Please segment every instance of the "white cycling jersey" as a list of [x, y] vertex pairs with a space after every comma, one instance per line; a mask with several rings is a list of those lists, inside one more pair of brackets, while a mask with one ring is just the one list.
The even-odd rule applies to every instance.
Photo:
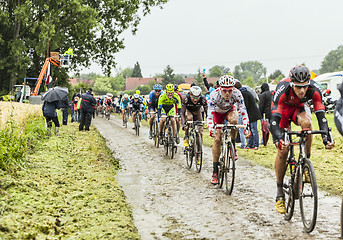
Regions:
[[241, 93], [238, 89], [234, 88], [231, 98], [229, 100], [225, 100], [223, 97], [221, 92], [219, 88], [217, 88], [217, 89], [211, 92], [210, 97], [208, 101], [207, 125], [210, 131], [213, 130], [214, 123], [213, 122], [213, 116], [215, 112], [217, 112], [221, 114], [225, 114], [230, 111], [231, 111], [235, 108], [235, 104], [239, 108], [243, 117], [243, 125], [246, 126], [249, 124], [249, 120], [248, 116], [244, 102], [244, 99]]

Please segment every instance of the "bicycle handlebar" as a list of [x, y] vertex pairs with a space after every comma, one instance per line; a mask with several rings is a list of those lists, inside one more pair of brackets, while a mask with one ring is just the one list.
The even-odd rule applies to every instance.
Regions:
[[233, 128], [246, 128], [246, 126], [242, 125], [233, 125], [229, 124], [231, 125], [225, 124], [215, 124], [214, 128], [219, 127], [223, 128], [221, 127]]
[[206, 121], [187, 121], [187, 123], [191, 124], [195, 123], [194, 124], [202, 123], [206, 123]]
[[[323, 130], [309, 130], [293, 131], [289, 131], [285, 129], [286, 134], [289, 135], [295, 135], [299, 136], [299, 137], [303, 135], [318, 134], [323, 134], [328, 135], [328, 132], [327, 132]], [[331, 129], [329, 129], [329, 134], [331, 131]]]

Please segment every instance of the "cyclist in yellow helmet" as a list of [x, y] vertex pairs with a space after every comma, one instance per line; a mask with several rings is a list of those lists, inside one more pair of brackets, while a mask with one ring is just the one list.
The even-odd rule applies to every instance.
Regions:
[[[176, 108], [177, 106], [179, 112], [181, 113], [181, 100], [178, 94], [174, 92], [174, 85], [172, 84], [167, 84], [166, 87], [166, 92], [161, 95], [158, 100], [158, 111], [159, 115], [171, 116], [175, 116], [176, 114]], [[178, 145], [180, 141], [179, 138], [179, 134], [177, 130], [176, 132], [175, 119], [173, 118], [171, 119], [174, 136], [175, 140]], [[166, 118], [161, 118], [160, 123], [160, 144], [163, 144], [161, 140], [162, 140], [162, 131], [165, 125]], [[175, 106], [176, 103], [176, 107]]]

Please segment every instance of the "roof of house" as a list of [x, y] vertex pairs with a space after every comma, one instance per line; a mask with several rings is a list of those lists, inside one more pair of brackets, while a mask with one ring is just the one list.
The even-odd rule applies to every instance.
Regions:
[[94, 80], [85, 79], [71, 78], [73, 79], [68, 79], [69, 83], [74, 86], [75, 85], [81, 82], [85, 84], [89, 84], [87, 85], [92, 86], [94, 82]]
[[153, 81], [155, 84], [160, 83], [161, 83], [163, 78], [126, 78], [126, 83], [125, 90], [132, 90], [136, 89], [137, 86], [146, 85], [151, 82]]

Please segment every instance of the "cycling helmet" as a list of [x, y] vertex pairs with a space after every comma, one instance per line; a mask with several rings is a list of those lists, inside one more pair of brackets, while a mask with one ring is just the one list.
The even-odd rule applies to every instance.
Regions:
[[136, 90], [136, 94], [140, 95], [140, 90]]
[[232, 76], [226, 75], [222, 76], [219, 80], [219, 86], [222, 87], [234, 87], [236, 81], [235, 80]]
[[202, 91], [200, 87], [196, 86], [194, 86], [190, 88], [190, 91], [191, 95], [196, 97], [200, 96]]
[[129, 97], [128, 94], [124, 94], [123, 98], [124, 96], [124, 99], [127, 99]]
[[298, 65], [291, 69], [289, 76], [292, 82], [299, 82], [301, 83], [309, 81], [311, 77], [311, 74], [308, 68], [304, 66], [300, 65]]
[[173, 84], [167, 84], [166, 87], [166, 92], [169, 93], [173, 93], [174, 92], [174, 88]]
[[159, 84], [155, 84], [157, 85], [154, 85], [153, 89], [156, 90], [162, 91], [160, 90], [162, 90], [162, 86]]
[[178, 91], [179, 89], [178, 84], [174, 84], [174, 91]]
[[139, 98], [139, 94], [135, 93], [137, 94], [134, 94], [134, 99], [138, 99]]

